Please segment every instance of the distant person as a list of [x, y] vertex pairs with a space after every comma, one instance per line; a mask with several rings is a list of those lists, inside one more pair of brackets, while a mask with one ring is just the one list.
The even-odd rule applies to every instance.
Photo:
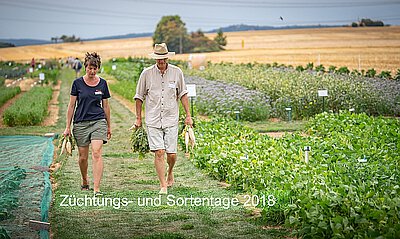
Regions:
[[30, 66], [34, 69], [35, 69], [35, 60], [36, 59], [32, 58]]
[[[145, 101], [145, 117], [150, 150], [155, 153], [155, 167], [160, 183], [160, 190], [159, 194], [167, 194], [167, 187], [171, 187], [174, 183], [173, 168], [175, 164], [177, 156], [178, 125], [179, 119], [179, 100], [181, 101], [186, 114], [185, 124], [192, 126], [193, 124], [190, 113], [187, 93], [187, 89], [182, 71], [179, 67], [168, 63], [168, 58], [176, 53], [174, 52], [169, 52], [165, 43], [155, 44], [153, 53], [149, 54], [151, 58], [155, 59], [156, 64], [144, 69], [140, 76], [137, 86], [136, 93], [134, 97], [136, 106], [136, 121], [131, 128], [142, 126], [141, 114], [143, 101]], [[165, 177], [165, 153], [167, 157], [168, 169], [167, 180]]]
[[67, 63], [69, 68], [73, 68], [74, 58], [71, 56], [69, 56], [67, 60]]
[[76, 73], [76, 77], [77, 79], [80, 75], [80, 72], [82, 68], [82, 64], [80, 60], [77, 58], [76, 57], [73, 63], [73, 69], [74, 69]]
[[84, 64], [86, 71], [85, 75], [74, 80], [72, 85], [66, 119], [66, 127], [63, 135], [71, 135], [71, 124], [73, 118], [73, 127], [72, 132], [78, 146], [79, 160], [79, 165], [82, 178], [81, 190], [89, 190], [88, 165], [89, 145], [91, 144], [92, 151], [93, 187], [95, 196], [101, 196], [100, 188], [100, 184], [103, 173], [102, 146], [111, 138], [110, 108], [108, 100], [110, 94], [106, 80], [96, 75], [101, 65], [101, 60], [99, 55], [95, 52], [92, 53], [86, 53]]

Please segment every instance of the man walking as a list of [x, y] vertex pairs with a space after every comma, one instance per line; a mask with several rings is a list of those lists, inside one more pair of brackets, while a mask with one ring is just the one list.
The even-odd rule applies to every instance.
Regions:
[[[187, 93], [188, 93], [181, 68], [168, 63], [168, 57], [175, 55], [175, 52], [169, 52], [165, 43], [160, 44], [155, 44], [153, 53], [149, 54], [150, 57], [156, 60], [156, 64], [143, 70], [140, 76], [134, 98], [136, 105], [136, 121], [133, 127], [141, 127], [142, 123], [141, 114], [143, 101], [145, 101], [145, 121], [148, 133], [148, 138], [150, 150], [155, 153], [155, 167], [160, 183], [160, 194], [167, 194], [167, 188], [173, 185], [174, 181], [173, 168], [175, 164], [177, 156], [178, 123], [179, 119], [179, 99], [180, 99], [186, 114], [185, 124], [192, 126], [193, 122], [191, 118]], [[167, 153], [168, 173], [167, 179], [165, 179], [165, 167], [164, 158]]]

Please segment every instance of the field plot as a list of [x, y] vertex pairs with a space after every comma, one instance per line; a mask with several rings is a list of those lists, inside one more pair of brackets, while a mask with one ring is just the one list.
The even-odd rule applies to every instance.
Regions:
[[[375, 238], [379, 236], [386, 238], [396, 238], [400, 237], [399, 197], [400, 189], [398, 168], [400, 155], [398, 151], [400, 135], [399, 131], [400, 121], [396, 119], [389, 119], [369, 117], [364, 114], [333, 114], [323, 113], [310, 120], [307, 131], [310, 135], [306, 137], [297, 134], [287, 135], [280, 139], [274, 139], [267, 136], [258, 134], [236, 122], [221, 119], [199, 123], [196, 129], [198, 146], [193, 152], [192, 162], [217, 179], [227, 181], [232, 187], [258, 196], [259, 207], [263, 209], [263, 217], [270, 222], [286, 225], [294, 229], [297, 235], [303, 238]], [[311, 150], [311, 156], [307, 156], [307, 150]]]
[[28, 225], [29, 220], [43, 221], [48, 222], [48, 214], [51, 198], [51, 189], [48, 168], [52, 162], [53, 154], [53, 147], [52, 138], [48, 138], [36, 136], [0, 136], [0, 202], [0, 227], [5, 228], [11, 238], [48, 238], [48, 232], [44, 231], [40, 233], [42, 237], [38, 237], [40, 232], [30, 229]]
[[[209, 79], [242, 85], [247, 88], [256, 90], [263, 93], [270, 98], [269, 102], [265, 102], [264, 111], [268, 111], [270, 104], [273, 117], [287, 118], [287, 113], [286, 108], [291, 107], [293, 118], [299, 119], [310, 117], [325, 110], [336, 112], [352, 109], [358, 113], [364, 112], [370, 115], [383, 115], [400, 116], [400, 84], [394, 80], [377, 79], [348, 75], [327, 73], [321, 74], [314, 72], [299, 72], [294, 70], [269, 67], [261, 64], [243, 64], [239, 65], [231, 64], [209, 64], [205, 70], [201, 71], [195, 70], [187, 71], [187, 73]], [[328, 91], [328, 95], [324, 101], [318, 95], [319, 89], [324, 89]], [[256, 101], [250, 101], [254, 105]], [[216, 100], [221, 101], [218, 97]]]
[[[275, 62], [288, 65], [305, 65], [311, 61], [315, 65], [322, 64], [326, 66], [346, 66], [352, 69], [366, 69], [374, 68], [379, 71], [390, 70], [394, 74], [400, 66], [400, 26], [384, 27], [353, 28], [347, 27], [337, 28], [279, 30], [237, 32], [230, 32], [226, 33], [228, 44], [225, 51], [205, 54], [207, 61], [222, 62], [246, 63], [250, 62], [271, 63]], [[72, 56], [77, 57], [83, 57], [86, 51], [97, 51], [105, 59], [116, 57], [136, 57], [145, 56], [152, 51], [152, 38], [145, 38], [93, 41], [78, 43], [69, 43], [35, 46], [29, 46], [0, 49], [0, 60], [15, 60], [30, 61], [31, 57], [40, 58], [55, 58]], [[177, 55], [174, 59], [188, 60], [189, 54]], [[206, 34], [212, 38], [216, 34]], [[244, 40], [244, 47], [241, 46]]]
[[[248, 62], [258, 62], [267, 63], [278, 62], [279, 64], [294, 65], [305, 65], [311, 61], [315, 65], [322, 64], [325, 66], [346, 66], [352, 69], [367, 69], [374, 68], [380, 70], [390, 70], [394, 71], [400, 67], [400, 27], [373, 28], [332, 28], [310, 29], [279, 30], [273, 31], [258, 31], [226, 33], [228, 37], [228, 52], [211, 53], [206, 56], [214, 62], [220, 62], [220, 61], [237, 63]], [[241, 45], [243, 39], [244, 41], [244, 50]]]

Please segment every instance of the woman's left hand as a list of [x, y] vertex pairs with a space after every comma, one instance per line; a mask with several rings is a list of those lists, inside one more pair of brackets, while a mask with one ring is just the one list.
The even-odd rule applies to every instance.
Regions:
[[111, 134], [111, 129], [112, 128], [108, 127], [107, 134], [107, 139], [110, 140], [112, 133]]

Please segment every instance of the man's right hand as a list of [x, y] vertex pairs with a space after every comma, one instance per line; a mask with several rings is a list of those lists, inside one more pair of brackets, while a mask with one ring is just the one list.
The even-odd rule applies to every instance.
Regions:
[[132, 125], [129, 129], [130, 130], [134, 130], [132, 129], [138, 128], [142, 126], [142, 122], [141, 119], [137, 119], [135, 123], [135, 124]]

